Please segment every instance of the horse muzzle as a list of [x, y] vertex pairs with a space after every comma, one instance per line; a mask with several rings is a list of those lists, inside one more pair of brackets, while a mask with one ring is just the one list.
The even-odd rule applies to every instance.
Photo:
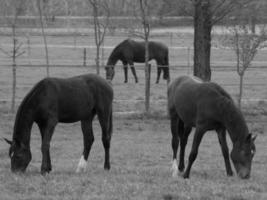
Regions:
[[11, 171], [14, 173], [25, 173], [26, 169], [26, 167], [17, 168], [11, 167]]
[[240, 178], [243, 179], [249, 179], [250, 177], [250, 171], [245, 169], [246, 170], [241, 170], [237, 173]]

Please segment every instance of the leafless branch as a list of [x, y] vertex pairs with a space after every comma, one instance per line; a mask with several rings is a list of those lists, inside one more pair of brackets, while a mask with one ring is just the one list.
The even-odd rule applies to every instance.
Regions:
[[[181, 13], [185, 16], [193, 16], [194, 15], [194, 11], [193, 13], [188, 12], [188, 11], [180, 5], [183, 5], [178, 3], [178, 5], [176, 5], [180, 8], [178, 9], [184, 13]], [[191, 2], [193, 6], [195, 4]]]
[[23, 44], [21, 41], [15, 48], [15, 50], [17, 53]]
[[0, 51], [9, 57], [12, 57], [12, 54], [6, 51], [1, 47], [0, 46]]
[[15, 57], [18, 57], [24, 54], [25, 53], [27, 52], [25, 51], [23, 51], [15, 55]]
[[251, 0], [244, 0], [241, 2], [238, 0], [230, 0], [232, 1], [226, 0], [222, 0], [220, 3], [216, 4], [215, 8], [211, 11], [211, 16], [213, 17], [212, 21], [212, 25], [216, 24], [217, 23], [227, 16], [228, 14], [232, 12], [239, 7], [245, 6], [251, 2]]

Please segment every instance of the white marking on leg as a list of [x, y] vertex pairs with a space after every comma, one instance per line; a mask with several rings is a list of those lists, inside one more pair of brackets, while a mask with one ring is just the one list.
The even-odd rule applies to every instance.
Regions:
[[172, 170], [172, 177], [177, 177], [178, 173], [178, 168], [177, 161], [175, 158], [172, 163], [171, 172]]
[[83, 155], [82, 155], [78, 164], [76, 171], [76, 173], [85, 172], [86, 171], [87, 161], [85, 160]]

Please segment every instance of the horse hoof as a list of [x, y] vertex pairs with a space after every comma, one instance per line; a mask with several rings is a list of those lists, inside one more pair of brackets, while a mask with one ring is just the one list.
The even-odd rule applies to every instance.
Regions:
[[108, 164], [106, 165], [104, 165], [104, 170], [110, 170], [110, 165]]
[[172, 172], [172, 177], [174, 178], [178, 176], [178, 171], [177, 162], [175, 159], [172, 164], [171, 170]]
[[184, 171], [184, 167], [183, 166], [179, 166], [178, 168], [180, 173], [182, 173]]
[[188, 173], [184, 173], [183, 176], [184, 179], [189, 179], [189, 174]]
[[231, 171], [232, 172], [228, 172], [227, 175], [229, 177], [233, 176], [233, 172]]
[[41, 175], [44, 176], [48, 175], [51, 170], [50, 171], [48, 170], [41, 170]]
[[172, 174], [173, 179], [174, 178], [178, 176], [178, 172], [177, 171], [173, 171]]
[[87, 163], [87, 162], [84, 158], [84, 156], [81, 156], [81, 157], [76, 170], [76, 173], [85, 172], [86, 171]]
[[77, 173], [86, 172], [86, 168], [81, 168], [77, 167], [76, 172]]

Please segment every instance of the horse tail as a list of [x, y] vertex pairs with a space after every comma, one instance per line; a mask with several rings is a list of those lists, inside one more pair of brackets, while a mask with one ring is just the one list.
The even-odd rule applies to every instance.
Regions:
[[167, 47], [164, 59], [164, 64], [165, 62], [164, 66], [165, 64], [164, 69], [165, 69], [164, 72], [164, 78], [168, 80], [170, 80], [169, 65], [169, 54], [168, 47]]
[[109, 126], [108, 131], [111, 137], [113, 130], [113, 116], [112, 105], [111, 107], [109, 117]]
[[165, 56], [165, 65], [169, 67], [169, 53], [168, 48], [167, 48]]

